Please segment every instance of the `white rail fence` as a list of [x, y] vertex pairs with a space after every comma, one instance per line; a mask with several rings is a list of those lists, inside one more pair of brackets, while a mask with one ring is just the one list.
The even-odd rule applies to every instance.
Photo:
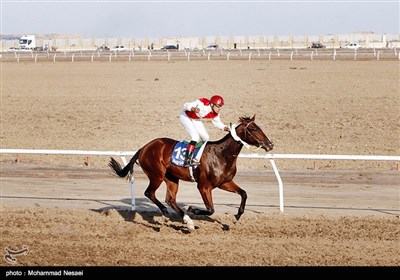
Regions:
[[67, 61], [74, 62], [89, 62], [148, 61], [181, 61], [185, 60], [189, 61], [232, 60], [246, 60], [250, 61], [254, 60], [259, 61], [264, 60], [312, 60], [355, 60], [400, 60], [400, 53], [397, 47], [393, 49], [384, 48], [386, 49], [360, 49], [356, 50], [344, 49], [265, 49], [239, 50], [199, 51], [175, 51], [171, 52], [157, 51], [137, 51], [107, 52], [103, 53], [90, 51], [38, 52], [4, 52], [0, 54], [0, 61], [5, 62], [63, 62]]
[[[247, 154], [241, 153], [238, 157], [249, 158], [268, 159], [271, 165], [278, 182], [280, 211], [284, 213], [283, 183], [279, 172], [274, 160], [277, 159], [301, 159], [324, 160], [352, 160], [375, 161], [391, 161], [397, 163], [397, 170], [399, 170], [400, 156], [361, 155], [332, 155], [310, 154], [254, 154], [256, 153]], [[125, 156], [133, 156], [137, 151], [97, 151], [75, 150], [61, 150], [29, 149], [0, 149], [0, 154], [36, 154], [59, 155], [82, 155], [91, 156], [89, 155], [98, 156], [120, 156], [125, 166], [127, 163]], [[132, 210], [136, 210], [134, 177], [133, 176], [130, 182], [131, 198], [131, 202]]]

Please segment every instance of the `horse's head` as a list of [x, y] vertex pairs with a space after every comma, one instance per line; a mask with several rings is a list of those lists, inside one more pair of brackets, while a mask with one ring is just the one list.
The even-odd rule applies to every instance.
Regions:
[[239, 138], [244, 142], [251, 145], [262, 148], [267, 152], [272, 150], [274, 146], [273, 142], [269, 139], [261, 129], [255, 122], [255, 114], [252, 118], [246, 117], [240, 117], [240, 124], [236, 128], [236, 133]]

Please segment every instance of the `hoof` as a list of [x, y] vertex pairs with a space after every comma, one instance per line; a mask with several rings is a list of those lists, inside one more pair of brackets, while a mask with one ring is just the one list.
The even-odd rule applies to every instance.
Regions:
[[187, 212], [191, 213], [195, 215], [200, 215], [200, 210], [192, 207], [193, 206], [189, 206], [187, 210]]
[[194, 231], [195, 229], [194, 223], [190, 217], [186, 214], [185, 214], [183, 218], [184, 223], [185, 223], [190, 231]]
[[170, 218], [170, 215], [167, 209], [166, 209], [162, 211], [163, 216], [167, 218]]
[[188, 229], [192, 232], [195, 231], [195, 226], [193, 225], [187, 225]]

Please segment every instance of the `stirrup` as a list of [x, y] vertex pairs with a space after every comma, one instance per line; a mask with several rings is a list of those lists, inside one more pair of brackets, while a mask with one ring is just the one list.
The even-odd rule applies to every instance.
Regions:
[[183, 164], [183, 167], [190, 167], [191, 165], [191, 161], [189, 160], [185, 160]]
[[188, 160], [188, 162], [184, 162], [183, 167], [197, 166], [200, 165], [200, 162], [196, 161], [198, 160], [190, 159], [192, 160]]

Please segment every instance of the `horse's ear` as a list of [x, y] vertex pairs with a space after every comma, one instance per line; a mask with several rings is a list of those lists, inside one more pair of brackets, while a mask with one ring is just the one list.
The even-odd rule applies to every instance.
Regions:
[[254, 115], [251, 120], [251, 121], [255, 121], [255, 113]]

